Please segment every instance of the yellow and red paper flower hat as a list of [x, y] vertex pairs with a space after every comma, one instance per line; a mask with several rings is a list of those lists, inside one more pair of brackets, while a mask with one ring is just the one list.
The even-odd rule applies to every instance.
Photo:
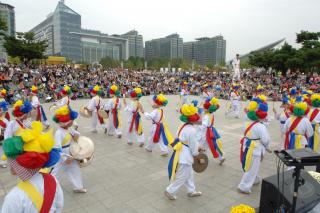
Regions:
[[5, 89], [1, 89], [0, 93], [2, 97], [6, 97], [7, 93], [7, 90]]
[[31, 91], [33, 94], [37, 94], [38, 93], [38, 89], [34, 84], [33, 86], [32, 84]]
[[15, 102], [13, 106], [13, 111], [12, 113], [14, 117], [20, 117], [24, 115], [25, 114], [27, 114], [32, 111], [32, 106], [30, 102], [25, 101], [25, 102], [21, 100], [19, 100]]
[[66, 105], [59, 108], [55, 111], [55, 115], [53, 117], [53, 121], [55, 121], [57, 123], [66, 123], [72, 121], [70, 120], [74, 120], [78, 117], [78, 113], [77, 112], [72, 110], [70, 106], [66, 106]]
[[129, 91], [129, 94], [131, 98], [141, 98], [142, 96], [142, 92], [141, 88], [137, 87], [135, 88], [134, 89]]
[[310, 110], [307, 103], [303, 101], [303, 97], [301, 96], [297, 96], [295, 100], [295, 102], [292, 106], [291, 104], [290, 110], [295, 116], [300, 117], [301, 117], [309, 113], [309, 109]]
[[94, 87], [90, 87], [89, 90], [91, 94], [95, 95], [99, 95], [100, 96], [102, 92], [100, 86], [96, 85]]
[[62, 94], [65, 95], [70, 95], [72, 92], [71, 88], [67, 85], [63, 87], [61, 91]]
[[313, 95], [312, 93], [310, 100], [311, 98], [311, 105], [316, 108], [320, 108], [320, 94], [316, 93], [314, 93]]
[[181, 107], [180, 111], [181, 115], [180, 116], [180, 120], [183, 122], [187, 123], [191, 123], [199, 121], [200, 117], [198, 113], [198, 108], [196, 107], [192, 104], [185, 104]]
[[120, 96], [120, 92], [117, 85], [112, 85], [109, 90], [109, 92], [111, 95]]
[[204, 109], [208, 110], [211, 114], [212, 113], [219, 109], [220, 105], [219, 107], [219, 102], [217, 98], [213, 97], [212, 98], [208, 98], [206, 99], [204, 104], [203, 105]]
[[240, 204], [240, 205], [232, 207], [230, 213], [256, 213], [255, 210], [255, 209], [250, 206], [244, 204]]
[[187, 86], [188, 84], [188, 82], [184, 81], [180, 84], [183, 86]]
[[259, 92], [263, 92], [264, 89], [262, 85], [259, 84], [256, 88], [256, 91]]
[[159, 95], [154, 95], [153, 98], [154, 103], [159, 106], [166, 106], [168, 103], [168, 101], [166, 97], [162, 94], [157, 94]]
[[50, 167], [57, 163], [60, 158], [59, 150], [53, 148], [55, 143], [52, 129], [45, 133], [43, 133], [43, 127], [41, 122], [35, 121], [31, 125], [31, 129], [23, 129], [19, 132], [19, 136], [15, 136], [8, 138], [4, 141], [3, 146], [4, 156], [2, 156], [2, 159], [7, 159], [14, 160], [21, 166], [28, 169], [39, 169], [45, 167]]
[[253, 98], [249, 103], [247, 109], [247, 117], [252, 120], [254, 121], [261, 120], [265, 119], [267, 117], [268, 107], [267, 103], [259, 98]]

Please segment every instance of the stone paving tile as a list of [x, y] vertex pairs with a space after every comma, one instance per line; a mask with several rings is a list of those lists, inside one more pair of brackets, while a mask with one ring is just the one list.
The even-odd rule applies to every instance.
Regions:
[[[181, 189], [177, 195], [179, 200], [170, 201], [164, 197], [164, 190], [168, 184], [167, 167], [169, 157], [165, 158], [161, 157], [157, 146], [152, 153], [146, 152], [144, 148], [140, 148], [137, 143], [131, 146], [126, 143], [125, 136], [121, 139], [104, 135], [100, 128], [98, 134], [90, 134], [90, 121], [83, 118], [78, 119], [81, 134], [90, 137], [95, 143], [95, 156], [91, 165], [81, 170], [85, 184], [88, 190], [88, 194], [73, 194], [71, 185], [65, 175], [59, 179], [64, 191], [65, 203], [64, 213], [103, 212], [127, 213], [179, 212], [195, 212], [199, 213], [204, 212], [222, 213], [229, 212], [232, 206], [244, 203], [257, 207], [260, 199], [260, 185], [252, 188], [252, 195], [243, 195], [235, 191], [243, 173], [239, 161], [240, 138], [243, 136], [242, 127], [244, 119], [225, 118], [223, 110], [218, 110], [215, 115], [216, 127], [222, 138], [225, 155], [227, 159], [223, 166], [219, 166], [217, 161], [208, 152], [209, 166], [205, 173], [195, 174], [195, 182], [197, 189], [203, 191], [203, 196], [195, 198], [189, 198], [185, 188]], [[175, 110], [178, 99], [176, 96], [168, 96], [169, 104], [165, 111], [165, 118], [171, 132], [175, 134], [180, 123], [179, 116]], [[3, 201], [5, 192], [11, 189], [16, 183], [16, 178], [12, 178], [8, 169], [0, 170], [0, 183], [4, 183], [4, 187], [0, 186], [0, 206]], [[267, 154], [261, 166], [259, 174], [262, 178], [276, 173], [276, 159], [274, 155]], [[269, 127], [273, 148], [280, 148], [279, 124], [273, 119]], [[148, 139], [150, 122], [143, 119], [145, 138]], [[77, 110], [86, 104], [87, 100], [80, 100], [71, 104]], [[142, 97], [145, 110], [149, 112], [152, 107], [145, 101], [152, 97]], [[43, 104], [49, 118], [53, 113], [48, 111], [48, 104]], [[123, 132], [125, 133], [127, 122], [123, 122]], [[122, 119], [126, 119], [126, 115], [122, 110]], [[225, 101], [221, 101], [221, 105], [225, 106]]]

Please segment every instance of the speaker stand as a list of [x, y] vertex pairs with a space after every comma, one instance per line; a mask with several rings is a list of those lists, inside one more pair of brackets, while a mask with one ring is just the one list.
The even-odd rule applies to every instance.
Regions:
[[300, 178], [301, 170], [302, 169], [305, 167], [301, 166], [298, 165], [297, 167], [296, 165], [293, 173], [292, 175], [294, 179], [295, 177], [294, 188], [293, 197], [292, 208], [290, 212], [291, 213], [295, 213], [296, 211], [296, 207], [298, 195], [298, 190], [300, 186], [304, 185], [304, 181], [305, 182], [303, 178]]

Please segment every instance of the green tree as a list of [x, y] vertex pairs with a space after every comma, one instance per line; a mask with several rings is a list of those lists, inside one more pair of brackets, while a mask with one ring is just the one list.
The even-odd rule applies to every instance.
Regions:
[[36, 41], [34, 37], [34, 33], [30, 32], [25, 32], [27, 33], [17, 33], [17, 37], [9, 36], [4, 35], [4, 47], [9, 56], [14, 57], [19, 57], [21, 61], [25, 62], [25, 64], [28, 64], [31, 60], [36, 59], [42, 59], [46, 58], [44, 55], [45, 49], [46, 49], [48, 45], [46, 40], [40, 41]]
[[205, 66], [210, 70], [212, 70], [214, 67], [213, 63], [209, 63]]
[[115, 60], [108, 56], [107, 56], [103, 58], [102, 58], [99, 63], [105, 68], [109, 69], [110, 68], [116, 68], [120, 66], [120, 62], [117, 60]]
[[302, 46], [297, 52], [297, 57], [301, 63], [301, 69], [306, 72], [310, 72], [319, 71], [320, 69], [320, 32], [315, 32], [301, 31], [301, 32], [297, 34], [297, 37], [296, 42], [302, 45]]

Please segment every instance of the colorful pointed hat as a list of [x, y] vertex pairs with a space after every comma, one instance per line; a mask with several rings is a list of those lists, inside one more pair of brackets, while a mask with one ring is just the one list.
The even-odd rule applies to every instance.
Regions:
[[256, 88], [256, 91], [259, 92], [263, 92], [264, 89], [262, 85], [259, 84]]
[[187, 123], [191, 123], [199, 121], [200, 117], [198, 113], [198, 108], [196, 107], [192, 104], [188, 105], [189, 104], [185, 104], [181, 107], [180, 111], [181, 115], [180, 116], [180, 120], [183, 122]]
[[21, 100], [17, 100], [13, 106], [13, 113], [12, 113], [14, 117], [20, 117], [26, 114], [27, 114], [32, 111], [32, 106], [29, 101], [28, 103], [27, 101], [25, 102]]
[[236, 90], [240, 89], [240, 84], [236, 83], [235, 82], [232, 86], [233, 91], [234, 90]]
[[7, 112], [8, 110], [8, 103], [5, 101], [1, 101], [0, 104], [0, 112]]
[[7, 93], [7, 90], [5, 89], [1, 89], [0, 94], [2, 97], [6, 97]]
[[158, 106], [166, 106], [168, 103], [168, 101], [166, 97], [162, 94], [157, 94], [159, 95], [154, 95], [153, 98], [154, 103]]
[[57, 123], [65, 124], [69, 123], [69, 122], [74, 120], [78, 117], [78, 113], [77, 112], [72, 110], [70, 106], [62, 106], [55, 111], [55, 115], [53, 117], [53, 121], [55, 121]]
[[311, 95], [311, 105], [316, 108], [320, 108], [320, 94], [316, 93], [315, 93]]
[[294, 106], [293, 104], [290, 108], [290, 110], [295, 116], [300, 117], [301, 117], [309, 113], [308, 103], [307, 105], [307, 103], [303, 101], [303, 97], [301, 96], [297, 96], [295, 100]]
[[70, 95], [72, 92], [71, 88], [67, 85], [63, 87], [61, 91], [62, 94], [65, 95]]
[[102, 92], [101, 88], [99, 87], [101, 86], [95, 85], [94, 87], [90, 87], [89, 90], [91, 94], [95, 95], [99, 95], [100, 96]]
[[135, 88], [134, 89], [129, 91], [129, 94], [131, 98], [141, 98], [142, 96], [142, 92], [141, 88], [137, 87]]
[[120, 96], [120, 92], [117, 85], [112, 85], [109, 90], [109, 92], [111, 95]]
[[32, 85], [31, 90], [32, 93], [34, 94], [38, 94], [38, 88], [34, 85]]
[[268, 107], [267, 103], [262, 101], [261, 99], [257, 98], [253, 98], [249, 103], [247, 109], [248, 110], [247, 115], [248, 118], [254, 121], [261, 120], [265, 119], [267, 117]]
[[51, 130], [43, 134], [43, 127], [41, 122], [35, 121], [31, 123], [31, 129], [22, 129], [19, 134], [20, 135], [8, 138], [4, 141], [3, 146], [4, 156], [3, 154], [2, 159], [6, 160], [8, 158], [10, 164], [16, 172], [20, 179], [26, 180], [32, 177], [39, 170], [44, 167], [51, 167], [59, 161], [60, 155], [59, 150], [53, 148], [55, 143], [53, 136], [53, 131]]
[[205, 101], [204, 106], [203, 104], [204, 109], [208, 110], [211, 114], [212, 113], [219, 109], [220, 105], [219, 107], [219, 102], [217, 98], [213, 97], [214, 98], [207, 98]]

